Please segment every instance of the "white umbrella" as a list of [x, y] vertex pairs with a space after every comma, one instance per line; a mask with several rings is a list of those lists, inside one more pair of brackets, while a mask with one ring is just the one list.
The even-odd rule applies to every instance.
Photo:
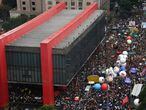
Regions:
[[139, 100], [138, 98], [134, 100], [134, 104], [137, 106], [139, 106], [140, 105]]
[[122, 77], [126, 77], [127, 73], [124, 71], [122, 71], [118, 74]]
[[120, 70], [120, 68], [116, 66], [114, 68], [114, 73], [118, 73]]
[[105, 82], [105, 78], [103, 77], [99, 77], [99, 81], [100, 83], [104, 83]]
[[122, 54], [124, 55], [128, 55], [128, 52], [127, 51], [123, 51]]

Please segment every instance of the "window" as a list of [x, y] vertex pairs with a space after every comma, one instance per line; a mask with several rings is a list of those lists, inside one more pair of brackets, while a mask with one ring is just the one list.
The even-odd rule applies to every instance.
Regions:
[[61, 2], [57, 1], [56, 4], [60, 3]]
[[48, 5], [52, 5], [52, 1], [48, 1]]
[[79, 7], [79, 10], [82, 10], [82, 7]]
[[37, 9], [34, 7], [31, 9], [34, 11]]
[[71, 6], [75, 6], [75, 2], [71, 2]]
[[52, 6], [48, 6], [48, 9], [52, 8], [50, 7]]
[[71, 9], [75, 9], [75, 7], [71, 7]]
[[35, 5], [35, 2], [32, 2], [32, 5]]
[[91, 3], [92, 2], [87, 2], [87, 6], [89, 6]]
[[26, 7], [23, 7], [23, 10], [26, 10]]
[[24, 6], [26, 4], [24, 0], [22, 3]]
[[65, 2], [66, 6], [67, 6], [67, 4], [69, 3]]
[[80, 2], [78, 3], [79, 7], [82, 7], [82, 2]]

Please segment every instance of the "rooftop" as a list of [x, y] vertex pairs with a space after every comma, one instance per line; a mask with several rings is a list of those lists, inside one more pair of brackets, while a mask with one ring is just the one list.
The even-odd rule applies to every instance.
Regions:
[[[7, 49], [10, 47], [10, 49], [18, 51], [20, 50], [27, 51], [31, 51], [33, 50], [39, 52], [40, 42], [47, 38], [52, 34], [62, 28], [73, 19], [74, 19], [76, 15], [82, 12], [82, 10], [64, 10], [58, 14], [51, 19], [41, 25], [37, 27], [31, 31], [23, 35], [22, 37], [7, 45], [8, 48]], [[96, 10], [96, 11], [92, 13], [88, 19], [87, 19], [67, 37], [64, 39], [57, 45], [53, 48], [53, 53], [58, 54], [63, 54], [69, 51], [76, 43], [81, 40], [83, 36], [81, 36], [95, 21], [103, 15], [104, 11], [102, 10]], [[12, 47], [14, 48], [11, 48]]]
[[40, 47], [40, 45], [41, 41], [42, 41], [46, 38], [50, 36], [52, 34], [60, 29], [68, 23], [74, 18], [76, 18], [74, 17], [82, 11], [80, 10], [64, 10], [62, 11], [51, 19], [39, 26], [34, 29], [26, 34], [25, 34], [20, 38], [9, 44], [8, 45], [12, 46], [27, 47]]

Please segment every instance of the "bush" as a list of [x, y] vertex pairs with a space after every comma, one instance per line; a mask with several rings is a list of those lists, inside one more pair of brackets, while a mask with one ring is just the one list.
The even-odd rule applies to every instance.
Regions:
[[55, 105], [44, 105], [39, 109], [42, 110], [56, 110], [54, 106]]
[[25, 15], [22, 15], [16, 18], [12, 18], [6, 22], [5, 21], [2, 25], [2, 28], [6, 31], [8, 31], [22, 24], [35, 17], [36, 16], [31, 16], [29, 17]]

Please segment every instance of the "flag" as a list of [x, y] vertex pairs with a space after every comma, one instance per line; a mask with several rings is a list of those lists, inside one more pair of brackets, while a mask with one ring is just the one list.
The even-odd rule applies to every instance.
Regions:
[[129, 99], [127, 95], [122, 101], [122, 104], [123, 106], [129, 102]]

